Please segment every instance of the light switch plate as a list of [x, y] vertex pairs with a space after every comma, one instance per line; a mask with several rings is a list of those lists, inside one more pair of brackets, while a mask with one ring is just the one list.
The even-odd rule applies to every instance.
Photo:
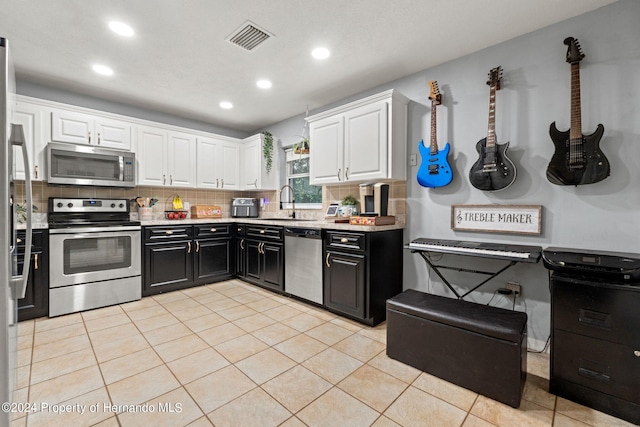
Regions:
[[415, 153], [409, 155], [409, 166], [417, 166], [417, 154]]

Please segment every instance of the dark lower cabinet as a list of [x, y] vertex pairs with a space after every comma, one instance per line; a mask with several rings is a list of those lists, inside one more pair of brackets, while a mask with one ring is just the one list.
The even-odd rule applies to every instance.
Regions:
[[364, 254], [350, 254], [331, 251], [327, 251], [325, 258], [326, 262], [330, 267], [325, 268], [324, 304], [336, 311], [353, 316], [359, 319], [364, 319], [366, 310], [366, 264]]
[[242, 276], [245, 280], [254, 284], [279, 292], [284, 292], [284, 262], [283, 227], [267, 226], [246, 225], [245, 236], [240, 239], [239, 256], [244, 256], [244, 276]]
[[386, 319], [386, 300], [402, 292], [402, 230], [392, 230], [376, 232], [350, 232], [327, 230], [324, 242], [323, 291], [325, 308], [369, 325], [375, 325]]
[[245, 226], [241, 224], [236, 226], [236, 232], [235, 247], [236, 251], [235, 256], [235, 273], [237, 277], [244, 278], [246, 277], [246, 239]]
[[232, 249], [232, 241], [231, 224], [200, 224], [196, 225], [159, 226], [145, 227], [143, 234], [144, 270], [142, 295], [146, 296], [185, 288], [226, 279], [232, 277], [234, 273], [234, 253]]
[[[24, 299], [18, 300], [18, 320], [21, 321], [47, 316], [49, 312], [49, 271], [48, 248], [48, 230], [33, 230], [32, 239], [31, 260], [28, 280]], [[20, 230], [16, 235], [19, 240], [17, 245], [18, 257], [18, 273], [22, 274], [24, 262], [24, 250], [25, 232]]]
[[552, 319], [550, 392], [634, 423], [640, 425], [640, 286], [607, 283], [550, 272]]

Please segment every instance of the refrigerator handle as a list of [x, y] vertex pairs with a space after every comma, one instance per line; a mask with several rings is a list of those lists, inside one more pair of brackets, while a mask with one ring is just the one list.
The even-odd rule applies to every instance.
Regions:
[[32, 208], [33, 204], [29, 161], [27, 149], [22, 125], [11, 124], [11, 128], [10, 143], [14, 146], [20, 146], [22, 151], [24, 163], [25, 177], [26, 209], [26, 235], [24, 259], [22, 275], [12, 277], [11, 281], [12, 297], [15, 299], [21, 299], [25, 297], [31, 259], [32, 233]]

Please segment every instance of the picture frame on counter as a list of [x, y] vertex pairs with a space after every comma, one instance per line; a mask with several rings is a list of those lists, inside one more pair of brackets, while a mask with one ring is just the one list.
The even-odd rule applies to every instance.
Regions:
[[532, 235], [540, 235], [542, 232], [542, 205], [504, 205], [496, 204], [478, 205], [474, 204], [472, 205], [451, 205], [451, 229], [455, 231], [462, 231], [485, 232]]

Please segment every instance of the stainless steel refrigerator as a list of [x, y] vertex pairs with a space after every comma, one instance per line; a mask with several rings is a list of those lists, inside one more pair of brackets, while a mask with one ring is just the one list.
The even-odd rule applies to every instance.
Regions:
[[[19, 202], [14, 199], [15, 185], [13, 175], [14, 147], [22, 151], [26, 169], [28, 171], [28, 156], [22, 127], [11, 123], [15, 106], [15, 74], [10, 55], [8, 41], [0, 36], [0, 241], [0, 403], [12, 402], [15, 389], [15, 380], [17, 345], [17, 300], [24, 297], [31, 255], [31, 185], [29, 173], [25, 174], [25, 188], [27, 217], [23, 275], [17, 275], [16, 225], [15, 204]], [[0, 413], [0, 427], [9, 426], [11, 415], [4, 406]]]

